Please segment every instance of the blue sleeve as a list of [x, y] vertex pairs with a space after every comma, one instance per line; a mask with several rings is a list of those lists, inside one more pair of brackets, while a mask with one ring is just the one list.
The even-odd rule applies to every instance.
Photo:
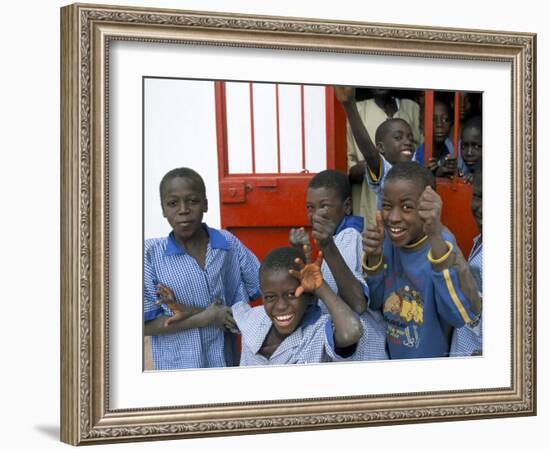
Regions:
[[369, 274], [366, 275], [366, 280], [369, 290], [370, 298], [369, 307], [373, 310], [378, 311], [382, 310], [382, 307], [384, 302], [385, 280], [385, 268], [373, 275]]
[[440, 315], [443, 319], [455, 328], [459, 328], [470, 323], [478, 317], [471, 309], [470, 300], [465, 296], [460, 287], [457, 274], [453, 268], [446, 268], [440, 272], [432, 270], [432, 278], [435, 289], [435, 299], [437, 308]]
[[234, 236], [231, 234], [232, 239], [231, 247], [234, 252], [240, 268], [241, 286], [238, 290], [237, 296], [241, 298], [235, 298], [233, 304], [241, 300], [254, 299], [260, 296], [259, 277], [259, 262], [256, 256]]
[[334, 333], [334, 327], [332, 319], [328, 318], [325, 323], [324, 326], [325, 351], [327, 355], [331, 361], [341, 361], [352, 360], [357, 350], [357, 343], [354, 345], [349, 347], [345, 355], [341, 353], [341, 347], [339, 351], [335, 346]]
[[417, 149], [414, 154], [412, 159], [422, 165], [424, 165], [424, 144], [421, 144]]
[[157, 299], [156, 294], [156, 286], [158, 282], [156, 275], [155, 269], [151, 260], [151, 247], [146, 240], [144, 251], [143, 279], [144, 279], [143, 293], [144, 309], [143, 307], [144, 315], [144, 321], [149, 321], [154, 319], [163, 314], [163, 308], [155, 303]]
[[382, 311], [383, 306], [385, 299], [385, 291], [386, 279], [388, 271], [388, 267], [391, 267], [392, 251], [392, 244], [387, 235], [385, 233], [382, 253], [384, 258], [383, 263], [383, 268], [374, 274], [370, 274], [366, 273], [365, 278], [366, 279], [370, 294], [370, 309], [376, 311]]
[[360, 316], [363, 329], [363, 334], [358, 343], [356, 351], [352, 359], [358, 361], [375, 360], [385, 360], [389, 358], [386, 349], [386, 323], [382, 314], [368, 310]]

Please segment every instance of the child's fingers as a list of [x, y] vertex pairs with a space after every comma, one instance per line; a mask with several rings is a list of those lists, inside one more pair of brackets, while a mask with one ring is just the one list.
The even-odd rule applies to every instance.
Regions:
[[173, 311], [176, 306], [176, 302], [170, 299], [164, 298], [163, 298], [156, 301], [155, 300], [155, 304], [160, 305], [165, 305], [171, 309]]
[[303, 294], [304, 290], [304, 289], [301, 285], [299, 286], [298, 286], [296, 290], [294, 295], [296, 296], [294, 297], [299, 297]]
[[320, 267], [322, 265], [323, 257], [323, 252], [319, 250], [315, 264]]
[[174, 316], [168, 317], [164, 323], [165, 328], [166, 327], [170, 325], [172, 323], [181, 319], [179, 316], [175, 315]]
[[[306, 263], [311, 263], [312, 257], [312, 248], [310, 244], [304, 244], [303, 246], [303, 250], [305, 255]], [[295, 262], [297, 262], [301, 269], [304, 265], [302, 260], [300, 259], [296, 259]]]
[[377, 210], [376, 213], [376, 223], [378, 230], [380, 230], [382, 233], [384, 229], [384, 225], [382, 213], [380, 210]]
[[290, 269], [289, 272], [290, 275], [295, 278], [299, 280], [301, 279], [301, 275], [300, 271], [294, 270], [295, 269]]
[[226, 315], [224, 322], [224, 326], [229, 329], [237, 329], [237, 324], [232, 315], [230, 313]]

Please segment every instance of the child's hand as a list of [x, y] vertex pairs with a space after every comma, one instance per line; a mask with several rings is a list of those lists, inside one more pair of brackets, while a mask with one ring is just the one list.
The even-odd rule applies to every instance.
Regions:
[[304, 250], [306, 253], [306, 257], [307, 265], [299, 258], [295, 259], [295, 261], [298, 265], [299, 271], [293, 269], [289, 270], [289, 274], [299, 280], [300, 284], [295, 292], [295, 296], [297, 297], [301, 296], [303, 292], [313, 292], [322, 286], [324, 280], [321, 271], [322, 260], [323, 258], [322, 251], [319, 251], [316, 262], [311, 262], [311, 251], [307, 251], [304, 246]]
[[464, 184], [472, 184], [473, 182], [473, 173], [469, 173], [469, 174], [463, 176], [463, 180]]
[[367, 257], [378, 260], [382, 254], [382, 250], [384, 238], [384, 226], [382, 214], [381, 210], [376, 210], [376, 225], [369, 225], [362, 234], [363, 250]]
[[156, 292], [157, 297], [168, 300], [174, 302], [175, 302], [176, 299], [174, 294], [172, 290], [168, 287], [160, 283], [157, 286], [155, 294]]
[[331, 241], [337, 226], [337, 223], [332, 222], [328, 217], [328, 211], [324, 208], [319, 208], [315, 213], [312, 218], [312, 235], [317, 245], [320, 249], [325, 248]]
[[427, 166], [428, 169], [434, 173], [438, 170], [439, 166], [438, 162], [436, 158], [433, 157], [429, 159]]
[[442, 205], [442, 201], [439, 195], [428, 185], [424, 190], [419, 201], [418, 212], [420, 217], [423, 222], [423, 231], [429, 238], [442, 233], [442, 226], [440, 221]]
[[[168, 326], [172, 323], [185, 319], [190, 315], [183, 304], [178, 303], [173, 299], [169, 299], [166, 297], [162, 297], [154, 304], [163, 304], [168, 307], [173, 314], [172, 316], [168, 317], [164, 323], [165, 326]], [[168, 287], [164, 287], [172, 293], [172, 298], [174, 298], [174, 294], [172, 292]], [[158, 292], [158, 286], [157, 289]]]
[[215, 326], [227, 331], [234, 333], [239, 333], [237, 325], [233, 317], [231, 308], [223, 305], [221, 299], [217, 299], [206, 308], [204, 312], [207, 316], [210, 323]]
[[340, 103], [346, 103], [354, 99], [355, 97], [355, 88], [353, 87], [339, 86], [334, 86], [334, 90], [335, 96]]
[[310, 240], [308, 234], [303, 227], [299, 228], [292, 228], [289, 233], [289, 243], [293, 246], [302, 249], [304, 245], [311, 246]]
[[457, 169], [457, 158], [452, 156], [447, 155], [443, 161], [440, 165], [437, 174], [437, 176], [449, 177], [454, 175]]

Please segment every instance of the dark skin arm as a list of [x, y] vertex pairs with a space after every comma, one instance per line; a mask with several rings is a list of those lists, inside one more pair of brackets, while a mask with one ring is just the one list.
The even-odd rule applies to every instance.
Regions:
[[[346, 113], [352, 133], [358, 147], [366, 162], [366, 164], [372, 173], [377, 174], [380, 172], [381, 159], [378, 150], [372, 140], [359, 114], [355, 98], [355, 89], [351, 87], [335, 86], [334, 88], [335, 96], [342, 105]], [[358, 174], [354, 172], [354, 177]], [[351, 170], [349, 175], [352, 176]]]
[[168, 306], [174, 315], [170, 316], [160, 316], [153, 320], [145, 322], [144, 329], [145, 335], [156, 335], [174, 333], [183, 330], [195, 328], [205, 327], [213, 325], [231, 332], [238, 332], [236, 324], [232, 316], [231, 309], [222, 305], [221, 300], [217, 300], [206, 308], [187, 306], [176, 302], [174, 294], [171, 289], [161, 284], [157, 285], [157, 294], [160, 298], [156, 304], [164, 304]]
[[337, 225], [327, 218], [325, 209], [320, 209], [312, 216], [312, 235], [318, 247], [323, 253], [326, 261], [334, 277], [338, 290], [340, 296], [349, 307], [358, 314], [362, 314], [366, 311], [367, 305], [362, 287], [351, 271], [334, 242], [333, 236]]
[[[312, 292], [324, 302], [331, 316], [334, 326], [334, 339], [336, 348], [346, 348], [355, 345], [359, 340], [363, 333], [362, 326], [358, 317], [344, 301], [340, 297], [336, 295], [324, 280], [321, 273], [322, 253], [320, 250], [317, 260], [312, 263], [304, 264], [301, 259], [295, 259], [300, 270], [289, 270], [290, 274], [300, 281], [300, 285], [297, 289], [295, 294], [298, 296], [305, 292]], [[310, 255], [305, 258], [309, 261], [311, 256]]]
[[419, 200], [418, 213], [423, 223], [423, 232], [427, 235], [431, 245], [431, 251], [433, 259], [438, 259], [442, 257], [448, 252], [448, 248], [442, 234], [443, 228], [440, 218], [441, 216], [442, 202], [440, 197], [431, 187], [427, 186], [424, 190]]
[[430, 158], [427, 168], [431, 170], [435, 176], [440, 177], [449, 177], [453, 176], [456, 172], [457, 168], [457, 159], [451, 156], [447, 156], [440, 165], [435, 158]]
[[[378, 265], [382, 256], [384, 236], [384, 225], [381, 211], [379, 209], [376, 213], [376, 224], [368, 226], [363, 234], [363, 250], [366, 257], [366, 262], [368, 267], [374, 267]], [[380, 264], [380, 269], [382, 269], [382, 264]]]
[[365, 160], [360, 160], [353, 166], [349, 169], [349, 178], [351, 183], [356, 184], [362, 184], [364, 180], [365, 171], [367, 166]]

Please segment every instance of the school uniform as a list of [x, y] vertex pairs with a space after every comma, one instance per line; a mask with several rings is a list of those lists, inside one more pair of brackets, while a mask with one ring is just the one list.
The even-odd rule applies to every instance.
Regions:
[[[363, 253], [361, 233], [363, 229], [364, 221], [362, 217], [352, 216], [345, 216], [339, 224], [333, 237], [334, 242], [346, 264], [361, 286], [368, 305], [369, 289], [363, 276], [362, 267], [362, 257]], [[387, 359], [387, 354], [385, 348], [385, 324], [379, 313], [367, 309], [366, 313], [359, 316], [363, 324], [364, 333], [359, 342], [356, 352], [352, 358], [356, 360], [380, 360]], [[334, 292], [338, 295], [338, 288], [333, 275], [327, 263], [323, 261], [321, 269], [324, 280]], [[328, 313], [326, 306], [323, 302], [319, 301], [322, 313]]]
[[[470, 356], [474, 354], [482, 354], [482, 342], [483, 338], [482, 325], [482, 318], [479, 319], [454, 331], [451, 346], [451, 356]], [[477, 286], [480, 295], [481, 297], [482, 291], [483, 257], [482, 236], [480, 235], [474, 239], [474, 244], [470, 253], [468, 260], [469, 267]]]
[[[334, 243], [348, 267], [361, 286], [366, 299], [369, 295], [368, 287], [362, 275], [362, 238], [361, 233], [363, 230], [364, 221], [362, 217], [354, 216], [345, 216], [338, 225], [333, 236]], [[324, 259], [321, 266], [321, 271], [323, 278], [333, 291], [338, 295], [338, 290], [336, 282], [327, 262]], [[321, 304], [322, 311], [325, 313], [329, 312], [323, 304]]]
[[[212, 304], [216, 299], [221, 299], [224, 305], [229, 306], [259, 296], [258, 259], [237, 238], [227, 231], [210, 228], [203, 224], [209, 238], [204, 269], [177, 243], [172, 232], [168, 237], [146, 240], [144, 246], [144, 321], [150, 321], [162, 315], [173, 315], [166, 305], [157, 305], [156, 286], [160, 283], [165, 285], [173, 291], [177, 302], [189, 306], [205, 308]], [[216, 326], [183, 330], [175, 333], [151, 336], [152, 356], [155, 369], [161, 370], [192, 368], [221, 367], [234, 364], [235, 355], [231, 344], [226, 344], [224, 332]]]
[[[438, 161], [439, 164], [442, 164], [446, 156], [450, 155], [454, 155], [457, 159], [457, 167], [459, 172], [463, 175], [471, 174], [468, 168], [465, 164], [459, 151], [459, 155], [455, 154], [454, 147], [453, 143], [451, 139], [447, 137], [444, 142], [444, 147]], [[425, 159], [425, 154], [424, 142], [416, 150], [413, 156], [413, 160], [426, 167], [427, 162]], [[459, 143], [459, 149], [460, 147], [460, 141]]]
[[232, 307], [234, 318], [241, 332], [242, 342], [240, 366], [261, 365], [275, 365], [317, 363], [335, 361], [344, 361], [350, 358], [353, 354], [348, 357], [342, 357], [336, 353], [333, 330], [333, 324], [330, 315], [322, 313], [319, 306], [314, 303], [309, 304], [299, 325], [294, 332], [285, 338], [269, 358], [261, 354], [260, 350], [273, 324], [262, 306], [251, 308], [248, 303], [241, 302]]

